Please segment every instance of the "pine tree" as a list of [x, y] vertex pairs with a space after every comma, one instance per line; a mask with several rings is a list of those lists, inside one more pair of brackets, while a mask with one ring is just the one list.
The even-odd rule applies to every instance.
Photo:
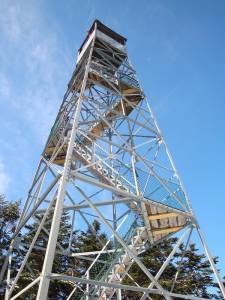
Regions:
[[[69, 222], [70, 216], [66, 213], [64, 213], [61, 220], [60, 230], [58, 238], [58, 245], [56, 249], [56, 255], [53, 264], [52, 272], [54, 273], [65, 274], [71, 276], [80, 276], [84, 275], [85, 271], [90, 265], [91, 261], [80, 259], [80, 258], [65, 254], [65, 255], [59, 253], [63, 250], [67, 252], [69, 243], [69, 239], [71, 232], [71, 226]], [[50, 230], [52, 214], [50, 214], [45, 223], [44, 228], [39, 235], [28, 261], [27, 267], [25, 268], [19, 281], [16, 292], [20, 290], [33, 281], [37, 277], [40, 275], [44, 259], [44, 255], [48, 240], [48, 236], [46, 233], [46, 229], [49, 233]], [[94, 221], [92, 225], [93, 231], [89, 228], [85, 231], [74, 231], [72, 236], [71, 251], [73, 253], [94, 251], [101, 250], [102, 246], [106, 243], [106, 235], [101, 232], [100, 222]], [[62, 300], [67, 298], [69, 293], [73, 290], [74, 286], [73, 282], [55, 280], [50, 283], [48, 298], [51, 300], [56, 300], [58, 299]], [[26, 233], [24, 233], [22, 240], [24, 247], [24, 255], [35, 234], [39, 224], [38, 221], [26, 226]], [[36, 299], [37, 287], [35, 286], [28, 290], [30, 291], [17, 299], [30, 300]], [[38, 218], [40, 222], [42, 216]]]
[[1, 267], [3, 259], [7, 249], [8, 249], [11, 239], [11, 237], [15, 229], [16, 223], [19, 217], [19, 202], [15, 202], [15, 203], [7, 201], [3, 195], [0, 195], [0, 267]]
[[[213, 292], [209, 292], [214, 288], [217, 288], [217, 284], [213, 280], [213, 271], [211, 270], [209, 261], [206, 258], [204, 254], [200, 254], [195, 244], [192, 243], [186, 251], [184, 256], [180, 265], [180, 270], [176, 285], [174, 287], [174, 291], [180, 293], [185, 290], [185, 293], [189, 293], [199, 297], [208, 298], [216, 298], [216, 296]], [[182, 251], [184, 251], [184, 246], [183, 243], [180, 247], [180, 250], [175, 257], [179, 259], [181, 256]], [[217, 256], [214, 260], [215, 263], [219, 262]]]
[[[19, 281], [18, 282], [16, 292], [20, 290], [30, 283], [41, 274], [43, 264], [44, 260], [44, 255], [47, 247], [48, 239], [48, 233], [50, 232], [52, 215], [54, 213], [50, 213], [45, 222], [44, 227], [41, 231], [36, 241], [26, 266], [23, 271]], [[62, 253], [68, 249], [69, 240], [71, 229], [69, 222], [69, 217], [67, 213], [64, 213], [61, 220], [60, 228], [56, 250], [57, 253], [54, 259], [52, 273], [60, 273], [64, 274], [71, 275], [69, 271], [73, 262], [71, 257]], [[72, 283], [68, 282], [59, 281], [55, 280], [53, 284], [50, 285], [49, 294], [49, 299], [65, 299], [67, 294], [73, 287]], [[26, 230], [23, 234], [21, 241], [24, 249], [20, 251], [25, 255], [31, 243], [36, 232], [40, 222], [43, 216], [36, 217], [37, 221], [30, 224], [26, 226]], [[24, 294], [18, 299], [22, 299], [31, 300], [36, 299], [37, 291], [37, 286], [30, 288], [28, 293]]]
[[[77, 233], [77, 237], [75, 241], [74, 246], [75, 252], [83, 252], [100, 251], [107, 241], [107, 236], [103, 233], [101, 232], [101, 228], [100, 223], [96, 220], [94, 220], [91, 227], [88, 228], [87, 231], [81, 231]], [[74, 272], [79, 276], [84, 274], [85, 270], [89, 267], [91, 263], [90, 261], [77, 259], [75, 262], [74, 268]]]
[[[19, 217], [19, 203], [18, 201], [13, 203], [7, 200], [6, 199], [4, 195], [0, 195], [0, 270], [1, 270], [3, 262], [4, 262], [5, 256], [9, 247], [12, 235], [15, 229], [16, 223]], [[4, 298], [3, 294], [4, 294], [5, 285], [0, 290], [0, 300]], [[15, 260], [13, 263], [16, 264]]]
[[[160, 278], [159, 283], [166, 289], [177, 293], [192, 294], [199, 297], [220, 299], [220, 296], [216, 297], [215, 293], [219, 287], [214, 283], [209, 263], [205, 256], [198, 251], [195, 244], [190, 244], [188, 249], [184, 251], [184, 244], [181, 244], [179, 251], [175, 254], [173, 259], [169, 264]], [[87, 230], [75, 231], [72, 234], [71, 252], [74, 253], [96, 251], [100, 251], [107, 241], [107, 235], [103, 233], [99, 222], [95, 220]], [[0, 196], [0, 245], [1, 263], [6, 252], [19, 215], [19, 204], [6, 201], [4, 197]], [[48, 236], [44, 230], [42, 230], [35, 244], [27, 265], [22, 274], [21, 278], [17, 284], [17, 291], [22, 289], [39, 275], [41, 271], [48, 240]], [[91, 265], [92, 261], [60, 253], [59, 247], [57, 247], [57, 254], [53, 264], [53, 273], [60, 273], [80, 277], [84, 275], [87, 268]], [[177, 240], [176, 238], [171, 238], [145, 251], [140, 257], [144, 264], [155, 277], [160, 267], [173, 248]], [[50, 300], [65, 299], [74, 288], [74, 283], [64, 281], [55, 281], [50, 284], [49, 297]], [[70, 216], [64, 212], [61, 222], [58, 242], [65, 252], [68, 249], [71, 226], [69, 222]], [[23, 247], [21, 250], [25, 254], [34, 236], [42, 216], [39, 216], [36, 221], [28, 225], [23, 233], [22, 239]], [[149, 280], [136, 264], [134, 263], [129, 272], [135, 281], [141, 286], [147, 287], [150, 283]], [[95, 279], [104, 269], [105, 265], [100, 263], [95, 265], [90, 274], [90, 279]], [[35, 286], [28, 291], [30, 292], [17, 299], [24, 300], [32, 300], [36, 298], [37, 290]], [[142, 294], [126, 291], [123, 299], [135, 300], [140, 299]], [[50, 214], [45, 223], [45, 230], [50, 231], [51, 221], [52, 215]], [[73, 299], [81, 299], [82, 293], [78, 288]], [[133, 284], [129, 277], [125, 277], [122, 284]], [[111, 259], [106, 254], [102, 254], [101, 258], [103, 262]], [[151, 295], [151, 299], [158, 300], [164, 299], [159, 295]], [[14, 263], [18, 264], [22, 258], [18, 252]], [[176, 274], [177, 268], [180, 272]], [[176, 284], [173, 283], [176, 277]], [[81, 285], [81, 289], [86, 287]], [[108, 249], [112, 246], [109, 244]], [[214, 262], [217, 262], [217, 257]]]
[[[204, 254], [199, 254], [195, 244], [190, 244], [188, 249], [185, 251], [185, 245], [181, 244], [180, 248], [161, 276], [159, 282], [164, 288], [175, 293], [192, 294], [199, 297], [220, 299], [217, 294], [218, 290], [218, 286], [214, 282], [212, 269], [211, 271], [210, 265]], [[175, 238], [171, 238], [149, 249], [141, 255], [141, 259], [150, 272], [155, 276], [162, 264], [173, 248], [174, 243], [178, 240]], [[129, 272], [136, 283], [147, 288], [150, 283], [148, 279], [136, 264], [134, 264]], [[135, 300], [140, 299], [141, 294], [127, 291], [125, 294], [126, 295], [124, 299]], [[158, 300], [164, 299], [161, 295], [151, 295], [151, 299]], [[126, 284], [133, 284], [130, 278], [126, 277], [123, 283]], [[215, 264], [219, 260], [215, 257]]]

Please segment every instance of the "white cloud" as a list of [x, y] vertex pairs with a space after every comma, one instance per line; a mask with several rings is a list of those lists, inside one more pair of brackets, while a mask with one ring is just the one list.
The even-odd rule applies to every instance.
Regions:
[[[71, 53], [67, 46], [62, 33], [55, 23], [49, 24], [46, 14], [43, 14], [41, 4], [37, 1], [18, 1], [12, 2], [4, 1], [1, 3], [3, 14], [0, 15], [0, 32], [4, 38], [7, 49], [3, 46], [0, 46], [0, 58], [4, 59], [5, 66], [4, 71], [10, 73], [10, 82], [16, 81], [13, 87], [13, 96], [8, 99], [14, 110], [17, 111], [38, 139], [43, 143], [55, 116], [62, 98], [64, 89], [73, 65]], [[0, 93], [9, 96], [10, 90], [10, 86], [4, 74], [0, 80]], [[14, 68], [14, 74], [11, 68], [11, 64]], [[19, 87], [15, 86], [19, 83]]]
[[14, 199], [20, 195], [24, 195], [26, 189], [30, 183], [31, 173], [36, 169], [34, 165], [46, 141], [46, 139], [60, 105], [67, 82], [74, 66], [74, 55], [73, 49], [69, 49], [65, 36], [52, 17], [49, 19], [42, 1], [31, 0], [15, 1], [1, 0], [0, 7], [4, 14], [0, 14], [0, 34], [1, 38], [0, 49], [0, 121], [1, 129], [0, 142], [1, 146], [0, 151], [0, 194], [5, 193], [7, 197]]
[[9, 175], [6, 172], [5, 167], [2, 161], [0, 159], [0, 194], [5, 194], [8, 188], [10, 181]]
[[2, 73], [0, 73], [0, 95], [4, 97], [9, 97], [10, 93], [10, 83], [6, 76]]
[[[16, 16], [18, 15], [18, 11], [19, 7], [17, 6], [13, 6], [9, 5], [7, 11], [6, 9], [6, 14], [2, 14], [1, 17], [2, 30], [5, 34], [11, 41], [15, 41], [19, 38], [20, 38], [21, 33], [20, 30], [20, 26], [18, 26], [18, 20]], [[2, 2], [3, 7], [4, 7], [6, 3]]]

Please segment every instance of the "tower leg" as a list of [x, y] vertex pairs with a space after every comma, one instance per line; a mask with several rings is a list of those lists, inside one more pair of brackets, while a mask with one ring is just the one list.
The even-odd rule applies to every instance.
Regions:
[[51, 274], [54, 257], [56, 246], [59, 229], [61, 218], [63, 211], [64, 197], [65, 199], [67, 180], [68, 180], [74, 141], [77, 129], [77, 125], [84, 93], [88, 76], [91, 57], [92, 55], [94, 39], [92, 43], [92, 48], [90, 52], [86, 66], [84, 77], [81, 90], [74, 115], [73, 125], [72, 127], [70, 139], [68, 144], [68, 148], [65, 161], [64, 166], [62, 177], [60, 181], [58, 194], [52, 222], [51, 229], [43, 266], [39, 287], [38, 292], [36, 299], [39, 300], [46, 300], [47, 298], [50, 281], [49, 275]]
[[122, 296], [121, 289], [118, 289], [116, 293], [117, 293], [117, 300], [122, 300]]
[[206, 254], [208, 258], [212, 269], [214, 273], [216, 279], [219, 286], [224, 299], [225, 299], [225, 288], [221, 277], [217, 269], [212, 256], [211, 255], [209, 251], [209, 249], [205, 241], [204, 235], [203, 234], [201, 230], [197, 224], [197, 230], [199, 234], [200, 239]]

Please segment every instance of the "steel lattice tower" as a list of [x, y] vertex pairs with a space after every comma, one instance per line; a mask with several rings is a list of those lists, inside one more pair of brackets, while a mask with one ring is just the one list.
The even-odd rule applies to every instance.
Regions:
[[[191, 295], [175, 294], [172, 289], [166, 291], [159, 283], [160, 278], [182, 242], [188, 244], [194, 232], [199, 238], [221, 290], [221, 293], [225, 299], [225, 290], [192, 209], [187, 195], [178, 174], [168, 149], [145, 96], [138, 81], [134, 68], [129, 61], [126, 46], [126, 39], [96, 20], [90, 29], [87, 37], [79, 50], [76, 66], [57, 116], [42, 154], [7, 255], [1, 273], [1, 281], [7, 281], [5, 300], [28, 299], [24, 296], [32, 287], [37, 286], [36, 300], [44, 300], [48, 298], [49, 285], [57, 281], [70, 282], [74, 288], [66, 299], [122, 299], [124, 290], [128, 290], [141, 292], [140, 300], [151, 299], [152, 294], [160, 294], [166, 299], [204, 299]], [[85, 224], [93, 231], [92, 221], [97, 218], [107, 232], [108, 242], [102, 246], [102, 251], [72, 253], [71, 245], [74, 231]], [[139, 257], [146, 249], [172, 236], [177, 234], [178, 240], [172, 251], [162, 264], [156, 275], [152, 275]], [[56, 253], [75, 257], [90, 262], [82, 278], [66, 274], [56, 274], [51, 271]], [[127, 276], [131, 278], [129, 270], [135, 263], [149, 279], [149, 288], [140, 286], [135, 282], [131, 285], [123, 285], [123, 279]], [[35, 277], [29, 265], [29, 257], [34, 249], [44, 252], [44, 259], [41, 274]], [[59, 236], [62, 216], [65, 211], [70, 218], [71, 235], [67, 246], [60, 244]], [[39, 224], [32, 236], [33, 242], [27, 245], [23, 238], [26, 226], [36, 220]], [[17, 283], [25, 269], [30, 275], [33, 281], [20, 291], [16, 290]], [[16, 275], [12, 278], [11, 264], [16, 252], [23, 255], [23, 259], [16, 271]], [[36, 244], [40, 232], [45, 232], [47, 241], [47, 249]], [[50, 232], [45, 228], [50, 221]]]

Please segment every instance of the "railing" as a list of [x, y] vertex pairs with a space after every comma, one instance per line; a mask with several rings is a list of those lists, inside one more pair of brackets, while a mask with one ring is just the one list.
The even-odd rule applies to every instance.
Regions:
[[117, 85], [118, 85], [120, 81], [120, 84], [124, 84], [123, 83], [131, 87], [137, 88], [139, 89], [140, 87], [138, 81], [134, 76], [129, 74], [129, 70], [125, 71], [120, 70], [120, 69], [115, 72], [112, 71], [112, 69], [110, 69], [99, 63], [92, 61], [90, 67], [90, 72], [92, 72]]
[[111, 72], [113, 71], [106, 68], [106, 67], [101, 64], [100, 64], [96, 62], [92, 61], [90, 65], [90, 72], [92, 72], [101, 77], [103, 77], [113, 83], [117, 85], [118, 83], [118, 81], [116, 77], [115, 78], [115, 73]]
[[116, 188], [124, 190], [128, 192], [134, 192], [135, 188], [133, 184], [120, 174], [100, 157], [93, 152], [87, 145], [82, 145], [82, 143], [75, 142], [74, 147], [75, 145], [75, 150], [78, 155], [82, 157], [83, 161], [84, 159], [86, 163], [90, 165], [90, 169], [95, 170], [104, 180], [109, 182], [112, 186], [116, 187]]
[[[118, 263], [120, 263], [121, 256], [126, 253], [126, 252], [118, 242], [116, 242], [114, 251], [110, 254], [103, 254], [98, 258], [105, 261], [105, 263], [102, 267], [102, 263], [95, 264], [89, 272], [89, 279], [91, 279], [99, 281], [104, 281], [108, 282], [109, 277], [114, 275], [113, 274], [114, 268]], [[118, 231], [119, 235], [123, 238], [124, 242], [128, 245], [130, 245], [132, 240], [135, 236], [137, 234], [137, 230], [140, 226], [139, 221], [135, 218], [134, 214], [130, 214], [128, 219]], [[99, 289], [94, 286], [92, 286], [89, 290], [89, 297], [93, 297], [90, 299], [94, 299], [95, 296]], [[85, 300], [87, 296], [85, 295], [81, 298], [81, 300]]]

